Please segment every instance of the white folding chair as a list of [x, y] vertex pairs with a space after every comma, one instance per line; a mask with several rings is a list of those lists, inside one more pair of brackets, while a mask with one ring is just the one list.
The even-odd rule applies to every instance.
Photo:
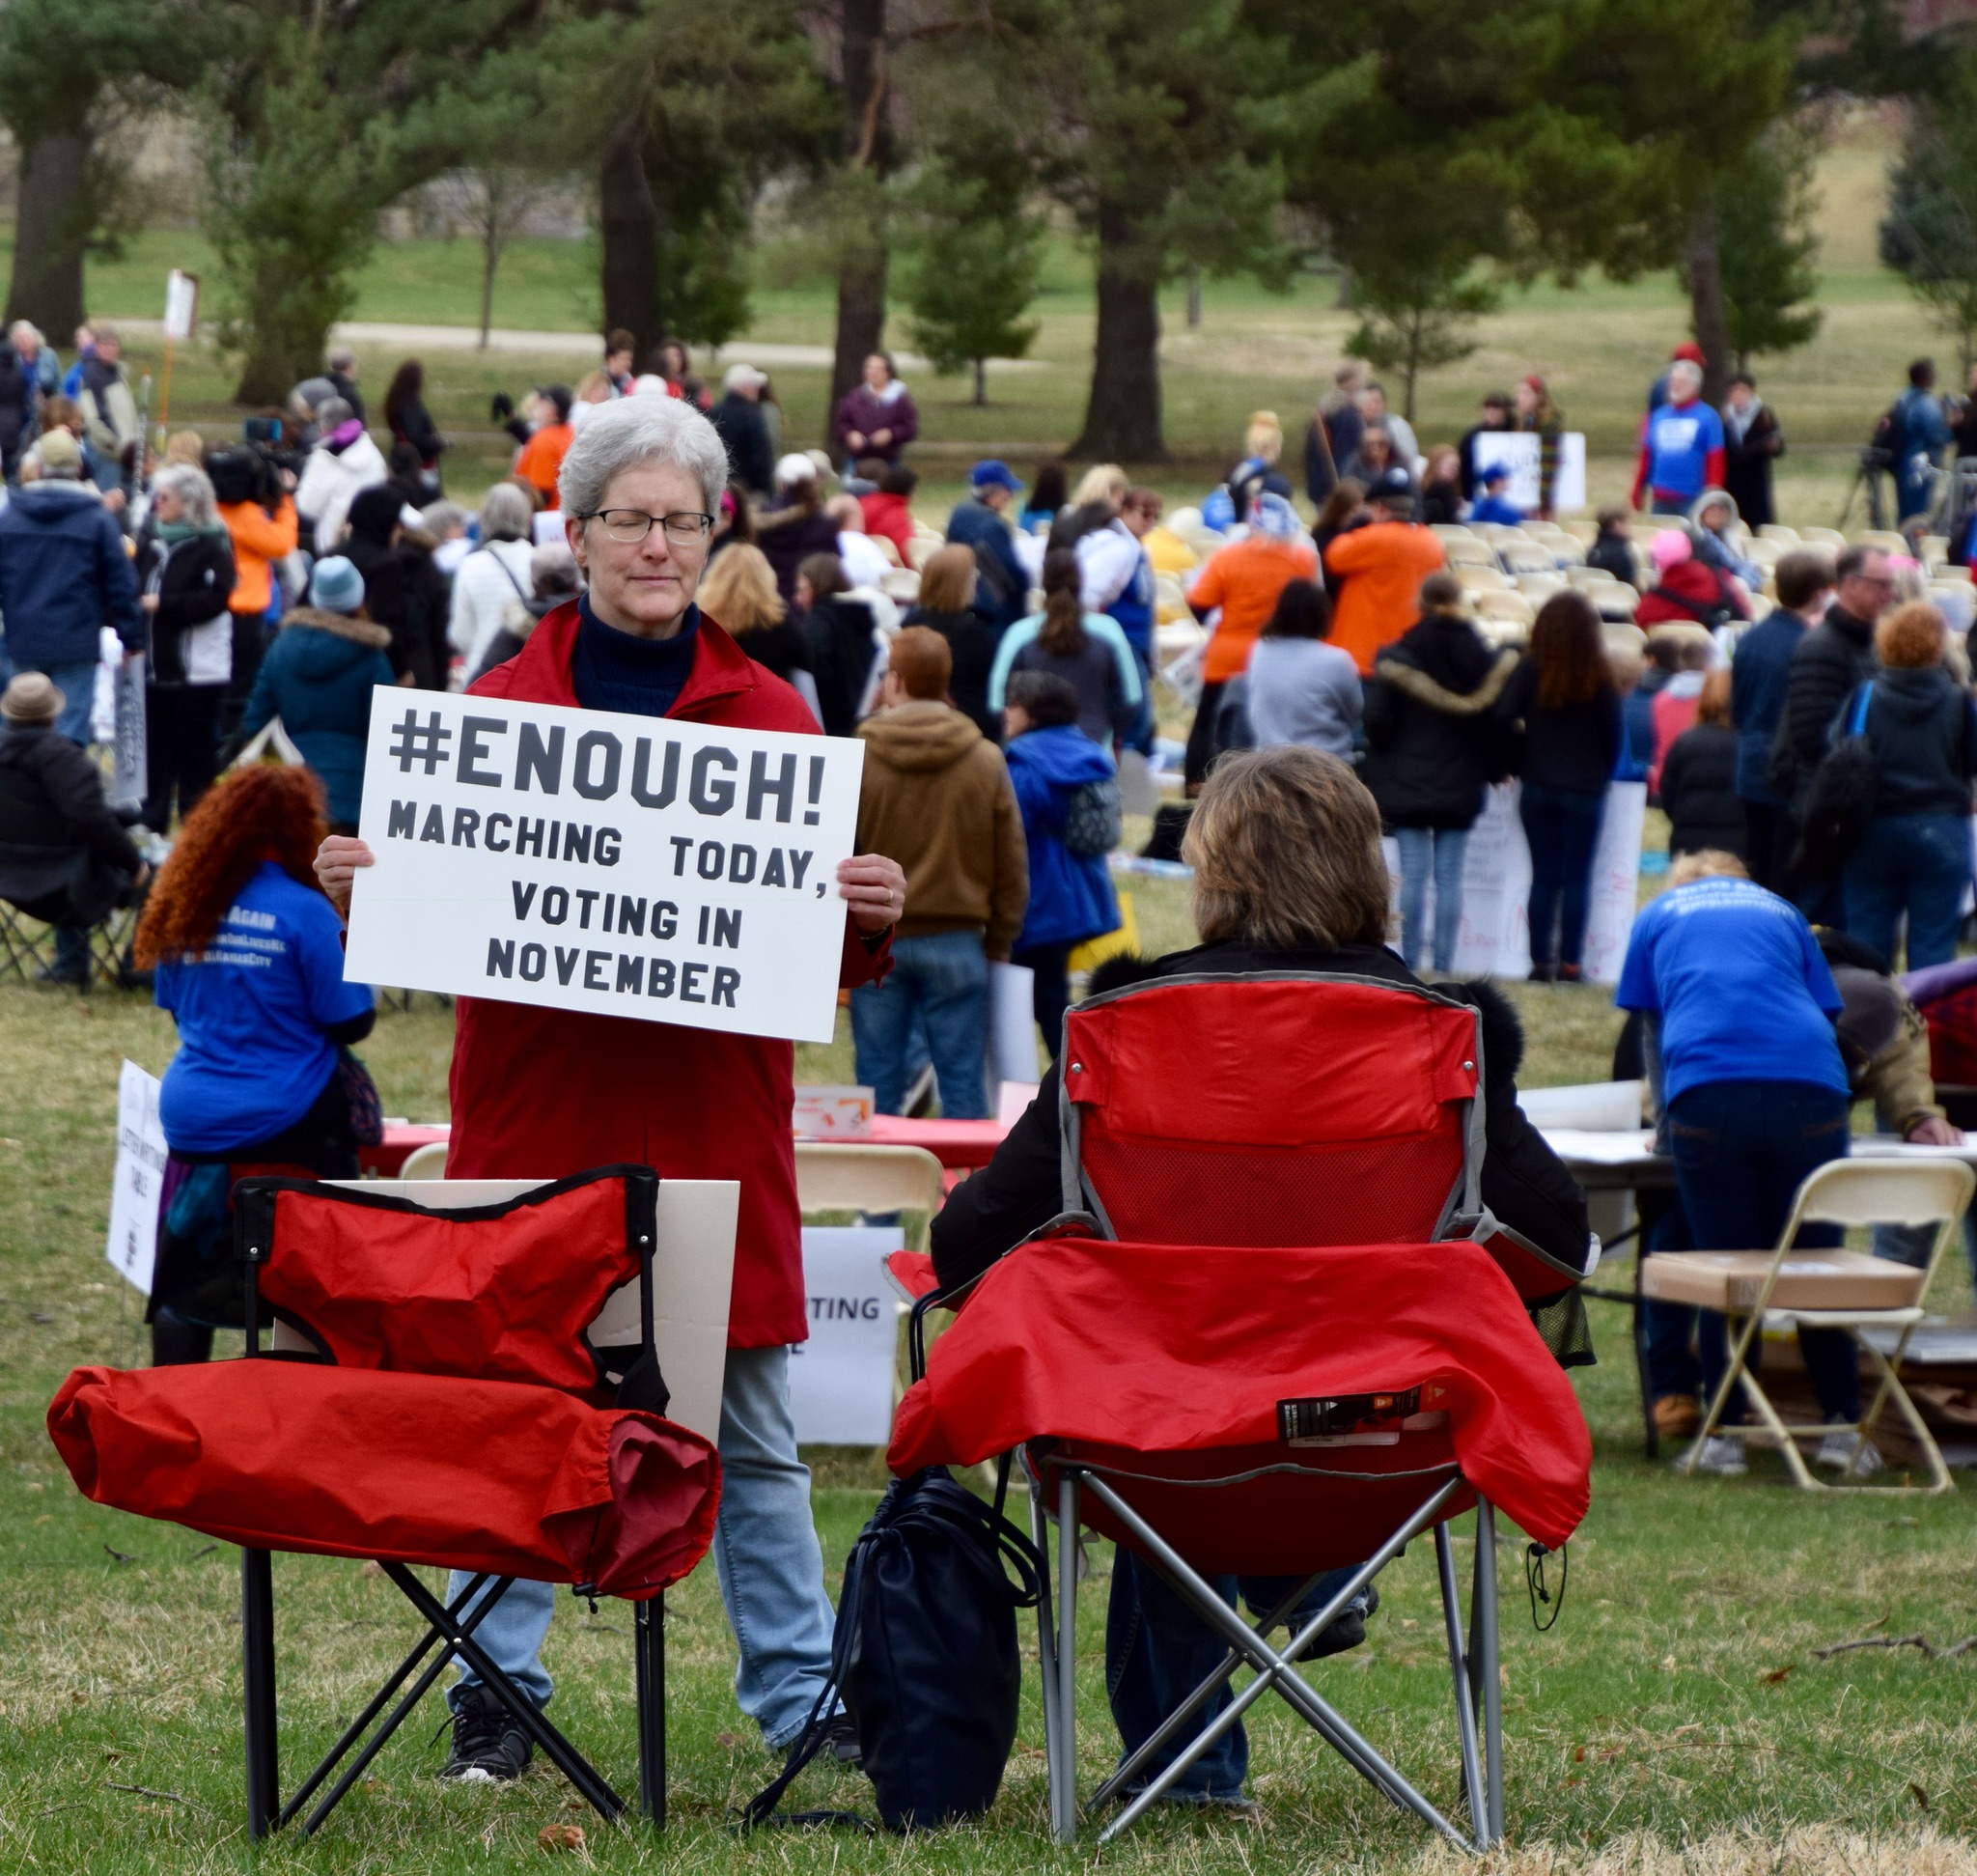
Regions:
[[[1955, 1488], [1941, 1451], [1898, 1376], [1911, 1331], [1923, 1319], [1923, 1301], [1977, 1187], [1977, 1175], [1961, 1160], [1863, 1158], [1834, 1161], [1817, 1168], [1800, 1186], [1775, 1247], [1768, 1255], [1718, 1258], [1725, 1278], [1724, 1312], [1740, 1320], [1726, 1372], [1681, 1470], [1693, 1474], [1705, 1441], [1713, 1433], [1740, 1437], [1758, 1430], [1719, 1424], [1725, 1406], [1740, 1380], [1800, 1489], [1940, 1494]], [[1863, 1419], [1847, 1426], [1786, 1423], [1745, 1364], [1768, 1313], [1793, 1327], [1845, 1330], [1866, 1355], [1880, 1382]], [[1855, 1252], [1792, 1248], [1801, 1225], [1867, 1226], [1875, 1223], [1937, 1224], [1935, 1239], [1925, 1268], [1915, 1270]], [[1853, 1473], [1874, 1425], [1891, 1400], [1923, 1452], [1932, 1482], [1926, 1486], [1853, 1484]], [[1814, 1477], [1797, 1446], [1799, 1440], [1824, 1438], [1835, 1430], [1859, 1436], [1838, 1488]], [[1818, 1307], [1818, 1287], [1849, 1274], [1884, 1285], [1893, 1300], [1880, 1306]], [[1647, 1257], [1642, 1266], [1642, 1295], [1662, 1296], [1701, 1253], [1664, 1253]], [[1861, 1332], [1870, 1327], [1899, 1330], [1892, 1355], [1886, 1355]]]
[[795, 1149], [798, 1206], [801, 1213], [850, 1212], [871, 1216], [911, 1211], [929, 1218], [941, 1208], [945, 1194], [943, 1166], [935, 1156], [922, 1147], [850, 1141], [798, 1142]]
[[[449, 1144], [445, 1141], [432, 1141], [414, 1149], [404, 1162], [397, 1176], [400, 1180], [430, 1182], [445, 1180]], [[421, 1201], [427, 1203], [441, 1202], [429, 1198]]]

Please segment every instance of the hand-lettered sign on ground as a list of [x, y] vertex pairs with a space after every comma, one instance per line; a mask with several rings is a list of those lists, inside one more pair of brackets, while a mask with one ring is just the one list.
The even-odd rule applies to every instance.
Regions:
[[380, 687], [375, 691], [359, 829], [376, 862], [356, 875], [345, 967], [348, 979], [738, 1032], [824, 1042], [833, 1035], [846, 910], [836, 889], [836, 865], [852, 854], [864, 750], [852, 740], [756, 731], [503, 700]]

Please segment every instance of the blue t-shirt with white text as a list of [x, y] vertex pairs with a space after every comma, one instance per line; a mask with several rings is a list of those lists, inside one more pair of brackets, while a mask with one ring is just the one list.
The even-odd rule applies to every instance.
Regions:
[[375, 1005], [371, 987], [345, 982], [340, 920], [323, 894], [294, 880], [273, 861], [264, 861], [241, 890], [206, 951], [196, 960], [160, 962], [156, 972], [155, 1002], [176, 1019], [181, 1045], [163, 1078], [159, 1114], [169, 1146], [179, 1153], [224, 1153], [278, 1134], [306, 1115], [336, 1068], [337, 1052], [325, 1030], [362, 1016]]
[[1842, 998], [1805, 917], [1787, 901], [1743, 879], [1709, 878], [1677, 887], [1651, 902], [1636, 918], [1615, 996], [1619, 1008], [1659, 1014], [1665, 1101], [1671, 1102], [1691, 1087], [1725, 1081], [1786, 1081], [1824, 1086], [1845, 1096], [1850, 1088], [1830, 1017], [1842, 1010]]

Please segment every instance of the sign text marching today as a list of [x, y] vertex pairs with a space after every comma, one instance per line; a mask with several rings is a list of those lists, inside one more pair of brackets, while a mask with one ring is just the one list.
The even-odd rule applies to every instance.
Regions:
[[359, 828], [376, 861], [356, 875], [345, 971], [359, 981], [797, 1040], [828, 1041], [833, 1033], [845, 918], [835, 869], [853, 850], [863, 751], [858, 742], [381, 686], [375, 690]]

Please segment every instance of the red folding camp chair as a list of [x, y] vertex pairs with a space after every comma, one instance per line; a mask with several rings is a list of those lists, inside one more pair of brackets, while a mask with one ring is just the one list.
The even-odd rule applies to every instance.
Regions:
[[[1533, 1328], [1525, 1306], [1562, 1295], [1582, 1275], [1500, 1225], [1481, 1202], [1484, 1082], [1480, 1012], [1425, 988], [1309, 973], [1158, 979], [1090, 999], [1066, 1017], [1061, 1120], [1064, 1217], [982, 1278], [903, 1406], [890, 1461], [897, 1470], [1022, 1449], [1040, 1548], [1057, 1517], [1061, 1595], [1053, 1634], [1046, 1586], [1039, 1621], [1054, 1832], [1074, 1838], [1075, 1552], [1080, 1523], [1135, 1550], [1230, 1646], [1225, 1662], [1090, 1799], [1087, 1810], [1124, 1794], [1245, 1662], [1257, 1676], [1107, 1827], [1102, 1841], [1128, 1828], [1257, 1697], [1273, 1687], [1364, 1778], [1458, 1843], [1464, 1836], [1317, 1693], [1293, 1666], [1408, 1540], [1434, 1529], [1471, 1836], [1484, 1849], [1503, 1831], [1493, 1498], [1502, 1499], [1544, 1545], [1562, 1544], [1584, 1509], [1591, 1446], [1573, 1391]], [[1295, 1596], [1252, 1629], [1203, 1580], [1228, 1572], [1302, 1578]], [[1356, 1565], [1353, 1577], [1278, 1651], [1265, 1639], [1327, 1569]], [[1477, 1509], [1475, 1571], [1466, 1640], [1448, 1520]], [[929, 1293], [914, 1305], [915, 1350], [927, 1307], [965, 1300]]]
[[[504, 1203], [437, 1211], [404, 1199], [291, 1179], [248, 1179], [235, 1189], [236, 1244], [246, 1270], [247, 1360], [137, 1371], [75, 1370], [49, 1407], [49, 1430], [78, 1484], [91, 1498], [240, 1543], [249, 1834], [258, 1839], [300, 1817], [315, 1832], [456, 1656], [466, 1661], [590, 1805], [615, 1822], [627, 1804], [474, 1640], [475, 1625], [516, 1577], [571, 1583], [579, 1595], [610, 1593], [634, 1602], [639, 1800], [659, 1826], [665, 1807], [663, 1590], [694, 1569], [710, 1542], [719, 1491], [719, 1458], [708, 1440], [663, 1417], [668, 1396], [654, 1348], [652, 1281], [658, 1179], [650, 1168], [615, 1165], [539, 1187]], [[285, 1805], [279, 1799], [271, 1554], [276, 1550], [377, 1560], [427, 1624], [423, 1636]], [[639, 1341], [595, 1348], [586, 1331], [612, 1292], [639, 1284]], [[409, 1565], [462, 1569], [472, 1582], [449, 1606], [433, 1596]], [[310, 1352], [262, 1352], [261, 1330], [268, 1315]]]

